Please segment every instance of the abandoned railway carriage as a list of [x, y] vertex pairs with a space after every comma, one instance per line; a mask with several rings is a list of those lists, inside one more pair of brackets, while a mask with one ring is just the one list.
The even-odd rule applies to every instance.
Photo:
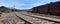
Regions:
[[29, 10], [30, 12], [41, 13], [45, 13], [43, 14], [49, 13], [53, 15], [59, 15], [60, 13], [60, 1], [56, 2], [52, 2], [48, 4], [43, 5], [35, 7]]

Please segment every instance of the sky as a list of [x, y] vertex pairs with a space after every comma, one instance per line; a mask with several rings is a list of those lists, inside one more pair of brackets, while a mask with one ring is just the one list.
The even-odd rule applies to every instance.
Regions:
[[12, 7], [14, 8], [15, 7], [17, 9], [30, 9], [30, 8], [42, 5], [52, 2], [60, 1], [58, 0], [0, 0], [0, 6]]

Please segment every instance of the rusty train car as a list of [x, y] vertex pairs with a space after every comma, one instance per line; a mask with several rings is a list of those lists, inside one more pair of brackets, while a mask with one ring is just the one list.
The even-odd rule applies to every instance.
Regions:
[[54, 15], [60, 15], [60, 1], [56, 2], [52, 2], [48, 4], [43, 5], [35, 7], [33, 7], [32, 9], [28, 10], [33, 13], [38, 13], [49, 14], [47, 13]]

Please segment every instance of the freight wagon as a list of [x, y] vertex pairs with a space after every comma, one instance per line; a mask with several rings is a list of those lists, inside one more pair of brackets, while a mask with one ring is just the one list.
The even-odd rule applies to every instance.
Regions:
[[60, 1], [56, 2], [52, 2], [48, 4], [43, 5], [35, 7], [34, 7], [28, 11], [38, 13], [49, 14], [47, 13], [54, 15], [60, 15]]

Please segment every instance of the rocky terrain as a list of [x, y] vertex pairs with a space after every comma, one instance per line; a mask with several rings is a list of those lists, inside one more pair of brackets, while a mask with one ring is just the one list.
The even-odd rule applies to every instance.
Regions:
[[[26, 20], [27, 21], [28, 21], [33, 24], [60, 24], [60, 23], [51, 22], [46, 20], [36, 18], [30, 17], [28, 15], [30, 14], [26, 12], [13, 12], [11, 13], [2, 13], [0, 19], [0, 24], [25, 24], [25, 22], [17, 17], [16, 17], [15, 13], [16, 14], [20, 17]], [[26, 16], [26, 15], [27, 15], [27, 16]]]

